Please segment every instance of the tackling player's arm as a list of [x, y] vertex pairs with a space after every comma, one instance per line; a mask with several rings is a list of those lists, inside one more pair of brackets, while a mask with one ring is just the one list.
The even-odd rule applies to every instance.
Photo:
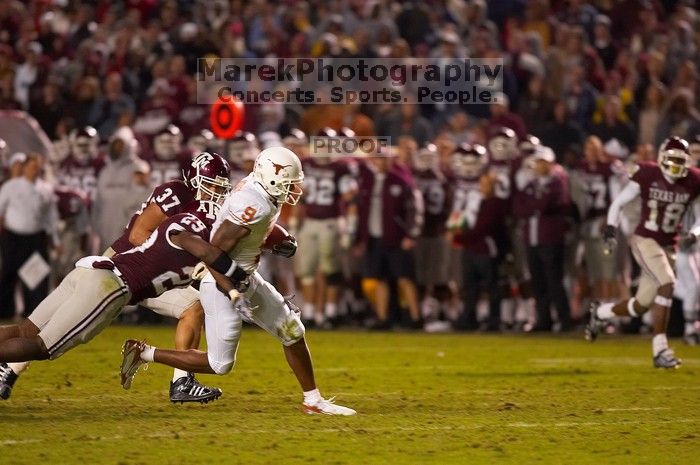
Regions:
[[135, 246], [139, 246], [145, 242], [158, 227], [161, 223], [167, 219], [167, 215], [162, 210], [160, 206], [152, 201], [136, 219], [129, 234], [129, 242]]
[[206, 264], [211, 271], [217, 283], [225, 292], [230, 293], [235, 287], [234, 283], [238, 283], [247, 277], [246, 272], [242, 269], [231, 259], [227, 253], [207, 242], [197, 235], [187, 231], [174, 231], [170, 233], [170, 239], [173, 244], [180, 247]]

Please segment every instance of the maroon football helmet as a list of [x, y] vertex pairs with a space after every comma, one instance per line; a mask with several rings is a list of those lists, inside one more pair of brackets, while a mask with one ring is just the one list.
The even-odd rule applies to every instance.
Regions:
[[191, 214], [195, 216], [204, 223], [207, 228], [211, 228], [215, 221], [220, 207], [217, 203], [207, 200], [195, 200], [184, 206], [183, 213]]
[[96, 156], [98, 152], [99, 137], [95, 128], [91, 126], [85, 126], [84, 128], [72, 131], [69, 137], [71, 155], [78, 161], [84, 162]]
[[485, 170], [488, 160], [487, 152], [485, 147], [479, 144], [461, 143], [452, 156], [451, 164], [453, 172], [459, 177], [464, 178], [475, 178], [480, 176]]
[[222, 157], [216, 153], [202, 152], [194, 157], [189, 166], [183, 169], [183, 177], [188, 187], [195, 191], [195, 196], [196, 200], [211, 201], [220, 204], [226, 196], [231, 191], [231, 185], [229, 181], [230, 169], [228, 162]]
[[534, 154], [537, 147], [541, 144], [540, 139], [533, 135], [529, 134], [519, 143], [519, 149], [522, 156], [527, 157]]
[[505, 127], [501, 127], [492, 134], [488, 142], [488, 149], [491, 159], [497, 161], [502, 161], [509, 160], [516, 156], [518, 151], [518, 139], [515, 133], [512, 129]]
[[668, 177], [676, 179], [682, 178], [686, 176], [692, 164], [688, 142], [679, 137], [674, 136], [665, 140], [659, 148], [658, 157], [658, 163], [661, 169]]
[[179, 128], [173, 124], [169, 124], [154, 137], [153, 142], [153, 150], [157, 158], [164, 160], [173, 160], [182, 149], [182, 143], [183, 137]]

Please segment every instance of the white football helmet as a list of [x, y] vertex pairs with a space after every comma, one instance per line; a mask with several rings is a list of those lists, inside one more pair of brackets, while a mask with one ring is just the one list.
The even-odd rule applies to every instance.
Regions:
[[303, 192], [301, 186], [304, 176], [300, 159], [290, 150], [283, 147], [271, 147], [261, 151], [255, 162], [252, 174], [254, 180], [259, 183], [268, 194], [279, 202], [295, 205], [299, 200]]

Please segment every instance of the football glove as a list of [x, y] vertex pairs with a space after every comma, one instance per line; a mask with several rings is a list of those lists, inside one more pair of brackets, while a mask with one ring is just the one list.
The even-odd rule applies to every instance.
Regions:
[[195, 267], [193, 271], [191, 276], [193, 281], [198, 281], [202, 280], [208, 271], [207, 267], [203, 262], [199, 262]]
[[297, 248], [297, 241], [293, 236], [289, 236], [289, 237], [279, 244], [272, 247], [272, 253], [286, 258], [292, 258], [296, 252]]

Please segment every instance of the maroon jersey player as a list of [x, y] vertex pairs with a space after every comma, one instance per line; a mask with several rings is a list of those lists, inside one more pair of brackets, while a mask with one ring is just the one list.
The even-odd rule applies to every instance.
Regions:
[[189, 284], [191, 271], [200, 260], [223, 275], [218, 277], [217, 284], [227, 292], [233, 291], [235, 282], [245, 277], [245, 272], [223, 252], [207, 242], [210, 230], [216, 218], [217, 204], [206, 201], [194, 201], [183, 212], [164, 221], [144, 244], [123, 254], [118, 254], [113, 257], [86, 257], [78, 262], [76, 267], [36, 309], [29, 318], [16, 325], [5, 326], [0, 333], [0, 392], [6, 399], [17, 378], [14, 368], [18, 363], [34, 360], [55, 359], [74, 347], [89, 341], [106, 327], [121, 311], [125, 305], [136, 303], [147, 297], [155, 297], [169, 290]]
[[450, 296], [448, 285], [449, 281], [449, 264], [450, 248], [445, 236], [447, 219], [451, 209], [451, 192], [448, 179], [440, 168], [439, 157], [436, 146], [430, 144], [413, 155], [412, 170], [416, 185], [423, 197], [424, 213], [424, 225], [416, 243], [414, 254], [416, 269], [416, 281], [422, 296], [421, 311], [424, 318], [438, 317], [439, 308], [441, 303], [445, 304]]
[[[589, 340], [594, 340], [598, 333], [601, 320], [606, 320], [618, 315], [638, 316], [651, 309], [653, 330], [652, 351], [654, 366], [660, 368], [677, 368], [681, 363], [668, 346], [666, 331], [676, 277], [669, 255], [673, 253], [680, 222], [687, 209], [692, 206], [694, 211], [700, 210], [698, 199], [700, 192], [700, 170], [693, 168], [687, 141], [677, 137], [672, 137], [663, 142], [658, 152], [658, 163], [640, 163], [630, 177], [630, 181], [609, 207], [604, 237], [611, 241], [616, 235], [619, 216], [622, 207], [636, 198], [641, 199], [642, 209], [639, 224], [629, 241], [632, 252], [641, 269], [639, 284], [635, 297], [616, 303], [594, 304], [591, 309], [590, 321], [586, 329], [586, 335]], [[695, 243], [700, 232], [700, 218], [690, 229], [689, 234], [682, 239], [682, 247]]]
[[[302, 160], [304, 176], [303, 186], [304, 190], [303, 205], [295, 211], [295, 220], [299, 225], [299, 253], [295, 265], [295, 273], [300, 279], [305, 302], [302, 314], [307, 319], [314, 318], [317, 325], [329, 325], [337, 315], [338, 288], [342, 281], [340, 250], [341, 243], [347, 249], [350, 240], [340, 241], [346, 234], [349, 225], [346, 216], [346, 207], [357, 191], [357, 182], [351, 173], [348, 163], [343, 160], [333, 159], [332, 153], [322, 153], [317, 149], [316, 153]], [[316, 137], [338, 137], [333, 129], [325, 129]], [[315, 278], [320, 271], [324, 278], [321, 283]]]
[[81, 190], [87, 195], [90, 202], [94, 200], [97, 187], [97, 178], [105, 163], [105, 158], [98, 153], [98, 145], [99, 137], [96, 130], [89, 126], [72, 132], [69, 138], [70, 146], [70, 154], [58, 167], [57, 174], [58, 184]]
[[149, 164], [151, 168], [151, 185], [156, 186], [168, 181], [180, 179], [183, 167], [187, 166], [192, 158], [192, 153], [183, 144], [182, 134], [177, 126], [170, 124], [165, 128], [153, 137], [150, 151], [144, 154], [144, 158]]
[[227, 162], [217, 154], [202, 152], [193, 159], [190, 164], [183, 172], [185, 181], [177, 180], [166, 182], [156, 187], [139, 211], [135, 212], [128, 224], [122, 236], [113, 243], [108, 254], [119, 253], [141, 244], [155, 229], [160, 223], [170, 216], [180, 213], [185, 206], [194, 199], [212, 200], [218, 203], [224, 198], [216, 189], [230, 190], [230, 184], [228, 180], [229, 167]]
[[515, 174], [521, 163], [521, 159], [517, 135], [512, 129], [506, 127], [502, 127], [492, 134], [488, 142], [489, 164], [488, 170], [493, 175], [495, 180], [494, 189], [494, 194], [497, 198], [506, 199], [510, 199], [512, 194], [513, 179]]
[[486, 149], [482, 146], [478, 144], [461, 143], [457, 148], [455, 152], [452, 156], [452, 176], [455, 178], [451, 180], [452, 186], [452, 199], [449, 217], [447, 221], [447, 228], [456, 233], [453, 237], [453, 243], [458, 246], [461, 246], [462, 240], [460, 233], [463, 225], [463, 213], [466, 211], [469, 193], [479, 189], [479, 179], [485, 173], [488, 159]]

